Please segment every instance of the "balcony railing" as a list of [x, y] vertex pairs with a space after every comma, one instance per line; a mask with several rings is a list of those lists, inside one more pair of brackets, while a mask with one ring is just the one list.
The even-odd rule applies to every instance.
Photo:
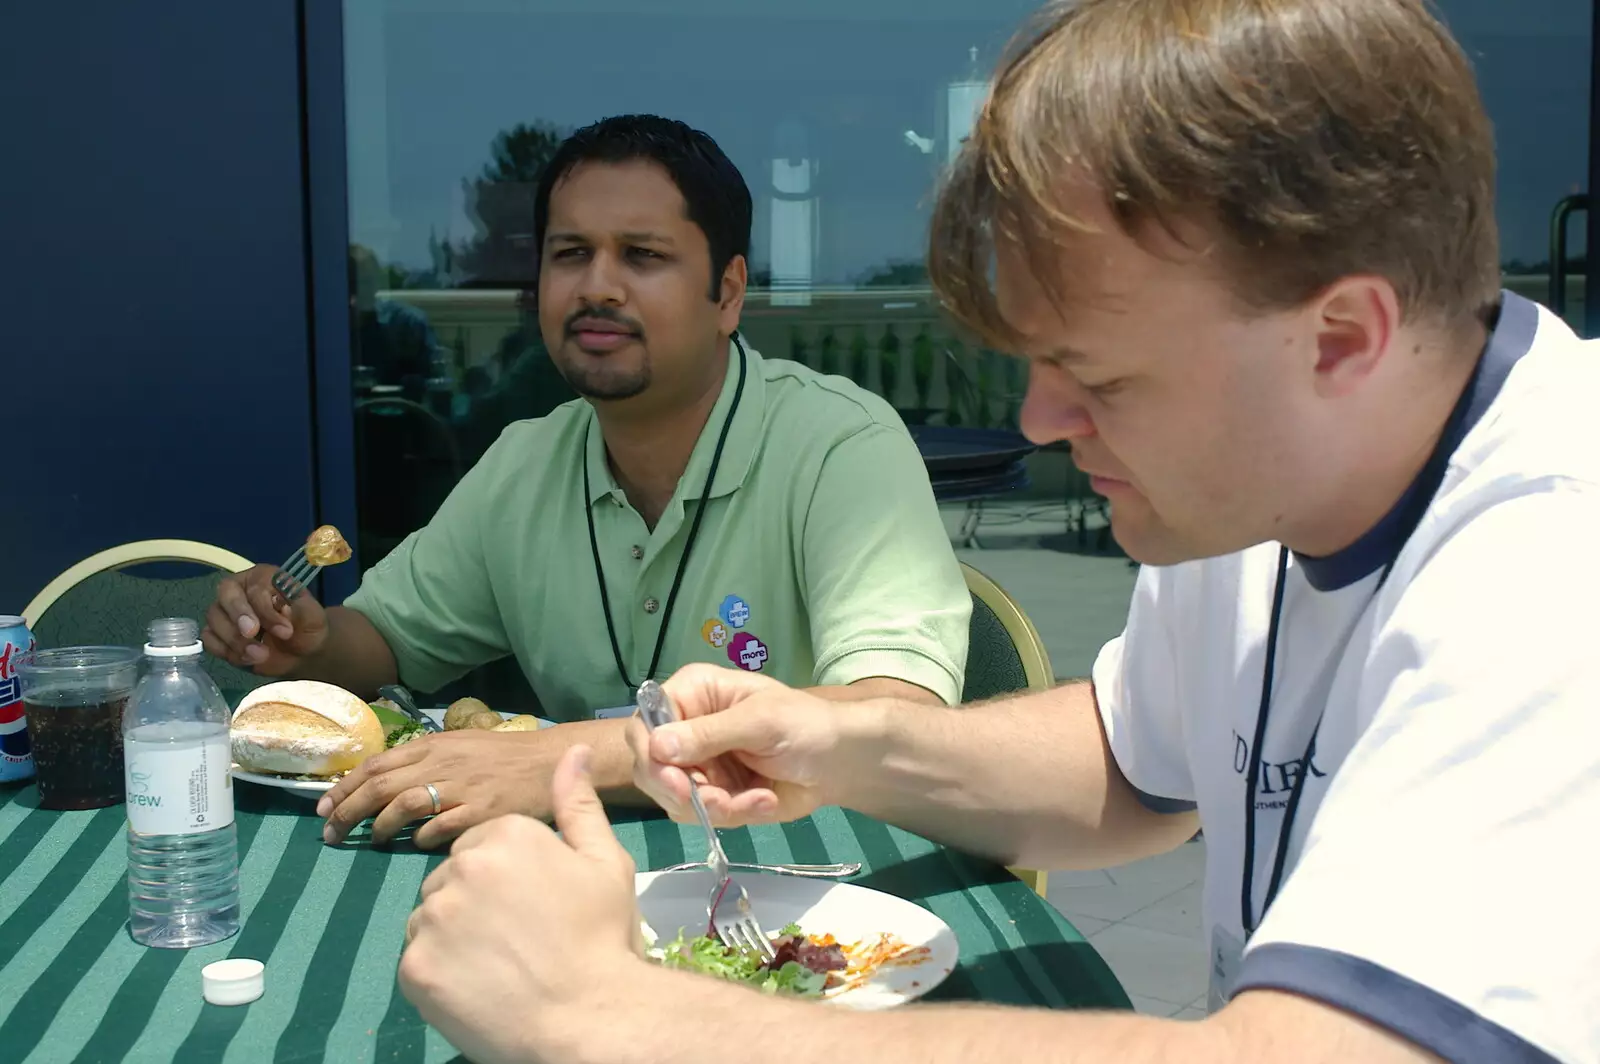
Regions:
[[[748, 342], [770, 357], [789, 358], [822, 372], [842, 374], [889, 400], [907, 421], [984, 426], [1014, 426], [1026, 382], [1026, 366], [1020, 361], [974, 345], [944, 315], [925, 286], [898, 288], [816, 288], [802, 293], [754, 289], [748, 294], [742, 328]], [[379, 297], [409, 304], [426, 314], [440, 343], [447, 348], [458, 380], [469, 368], [482, 368], [492, 381], [504, 371], [502, 360], [507, 334], [534, 327], [515, 290], [404, 290], [380, 291]], [[1507, 275], [1505, 285], [1535, 301], [1549, 298], [1547, 274]], [[1567, 283], [1568, 319], [1581, 323], [1584, 312], [1584, 278], [1572, 276]]]
[[[908, 421], [988, 426], [1014, 425], [1027, 374], [1022, 362], [971, 344], [936, 306], [927, 288], [811, 289], [804, 305], [793, 304], [794, 293], [750, 292], [741, 325], [746, 341], [767, 356], [792, 359], [820, 372], [841, 374], [889, 400]], [[406, 290], [381, 291], [377, 297], [407, 304], [426, 314], [440, 343], [447, 348], [457, 377], [477, 367], [494, 379], [507, 368], [499, 364], [507, 335], [525, 327], [531, 329], [517, 292], [510, 290]]]

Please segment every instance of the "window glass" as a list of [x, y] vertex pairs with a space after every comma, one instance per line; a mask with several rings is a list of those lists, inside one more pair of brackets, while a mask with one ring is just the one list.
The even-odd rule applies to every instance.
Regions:
[[[547, 356], [522, 292], [531, 281], [533, 184], [561, 137], [609, 114], [646, 111], [681, 119], [712, 134], [741, 169], [756, 201], [746, 336], [761, 352], [848, 376], [885, 396], [936, 445], [962, 446], [960, 429], [1014, 430], [1025, 373], [1019, 362], [965, 344], [933, 305], [921, 259], [935, 177], [961, 141], [1001, 47], [1035, 5], [1017, 0], [583, 0], [346, 0], [345, 20], [351, 272], [354, 313], [359, 550], [369, 566], [423, 522], [509, 420], [540, 416], [574, 397]], [[1474, 57], [1502, 147], [1500, 215], [1509, 285], [1540, 300], [1550, 299], [1550, 217], [1560, 199], [1586, 186], [1590, 4], [1581, 0], [1445, 0], [1443, 11]], [[946, 491], [948, 524], [962, 556], [1014, 594], [1042, 633], [1058, 676], [1084, 675], [1101, 643], [1122, 627], [1133, 571], [1106, 536], [1105, 515], [1063, 448], [1049, 447], [1026, 459], [1026, 478]], [[1571, 259], [1582, 274], [1582, 216], [1573, 221]], [[1566, 313], [1581, 320], [1581, 290], [1574, 281]]]

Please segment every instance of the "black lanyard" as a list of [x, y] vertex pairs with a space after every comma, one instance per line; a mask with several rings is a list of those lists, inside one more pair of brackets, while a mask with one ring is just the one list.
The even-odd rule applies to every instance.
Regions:
[[[722, 457], [725, 444], [741, 400], [746, 378], [747, 354], [741, 339], [735, 332], [732, 338], [739, 351], [739, 375], [731, 403], [718, 437], [700, 498], [666, 602], [662, 610], [660, 625], [646, 680], [654, 679], [659, 665], [670, 620], [692, 550], [698, 536]], [[631, 694], [637, 687], [629, 680], [615, 629], [593, 516], [586, 444], [583, 465], [583, 501], [601, 601], [618, 675]]]
[[[1289, 557], [1289, 549], [1280, 546], [1256, 728], [1249, 756], [1241, 902], [1241, 927], [1248, 937], [1260, 923], [1253, 919], [1253, 884], [1255, 861], [1256, 800], [1271, 700], [1271, 693]], [[1425, 466], [1415, 482], [1397, 528], [1397, 542], [1371, 596], [1374, 600], [1390, 575], [1399, 554], [1431, 504], [1444, 480], [1454, 448], [1459, 444], [1478, 376], [1476, 370], [1465, 386]], [[1293, 825], [1316, 750], [1317, 737], [1327, 708], [1324, 704], [1313, 729], [1287, 803], [1262, 913], [1263, 918], [1277, 896], [1285, 869]]]

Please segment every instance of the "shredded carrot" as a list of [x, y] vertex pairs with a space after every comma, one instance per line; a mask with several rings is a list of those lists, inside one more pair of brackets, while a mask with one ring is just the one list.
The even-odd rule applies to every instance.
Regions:
[[[909, 945], [891, 933], [881, 933], [876, 939], [864, 940], [841, 946], [848, 967], [842, 972], [830, 972], [826, 994], [841, 993], [861, 985], [882, 968], [910, 966], [924, 962], [931, 954], [929, 947]], [[809, 936], [811, 942], [818, 946], [830, 946], [838, 943], [834, 936], [830, 935]]]

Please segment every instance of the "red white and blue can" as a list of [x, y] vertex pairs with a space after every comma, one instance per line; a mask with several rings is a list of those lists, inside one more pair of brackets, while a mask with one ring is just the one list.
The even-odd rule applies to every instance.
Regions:
[[34, 777], [34, 767], [17, 667], [21, 660], [32, 653], [36, 645], [23, 617], [0, 615], [0, 782], [15, 781]]

